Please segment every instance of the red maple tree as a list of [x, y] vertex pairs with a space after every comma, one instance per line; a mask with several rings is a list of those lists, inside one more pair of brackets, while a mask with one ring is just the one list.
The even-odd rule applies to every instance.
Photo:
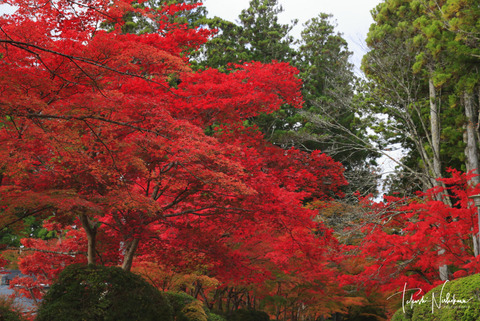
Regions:
[[[341, 195], [341, 188], [345, 183], [342, 166], [320, 152], [308, 154], [294, 149], [284, 150], [267, 142], [257, 128], [242, 125], [247, 118], [276, 110], [285, 103], [301, 108], [300, 82], [295, 69], [284, 63], [263, 64], [251, 62], [236, 66], [234, 72], [225, 74], [213, 69], [195, 73], [190, 69], [186, 53], [206, 41], [211, 32], [169, 23], [165, 16], [187, 7], [171, 5], [157, 11], [135, 8], [132, 1], [34, 1], [10, 0], [18, 9], [15, 15], [0, 17], [0, 145], [0, 187], [2, 202], [2, 226], [12, 226], [28, 215], [49, 216], [67, 238], [48, 242], [24, 240], [24, 245], [37, 252], [20, 262], [26, 272], [45, 275], [37, 282], [46, 282], [54, 278], [64, 265], [76, 261], [120, 265], [127, 270], [131, 269], [135, 257], [144, 262], [159, 262], [186, 269], [203, 265], [220, 280], [238, 284], [261, 283], [279, 273], [296, 273], [310, 283], [322, 278], [324, 285], [335, 271], [326, 265], [331, 258], [328, 248], [336, 243], [328, 229], [313, 222], [315, 212], [303, 207], [306, 201]], [[122, 34], [123, 16], [130, 10], [160, 22], [158, 32], [151, 34]], [[108, 32], [100, 28], [103, 22], [114, 27]], [[214, 129], [214, 134], [205, 134], [207, 127]]]
[[[442, 179], [446, 186], [433, 188], [415, 198], [386, 197], [383, 203], [371, 203], [367, 205], [371, 210], [365, 221], [364, 236], [358, 247], [360, 257], [364, 258], [363, 270], [355, 276], [355, 281], [364, 284], [369, 288], [380, 288], [383, 292], [402, 291], [406, 284], [408, 289], [419, 288], [426, 292], [445, 281], [440, 278], [439, 267], [450, 266], [448, 278], [451, 279], [478, 273], [480, 266], [478, 257], [475, 257], [472, 245], [472, 235], [478, 234], [477, 212], [473, 202], [468, 196], [480, 193], [479, 187], [475, 188], [469, 184], [471, 174], [461, 173], [455, 170], [450, 170], [451, 178]], [[451, 202], [439, 200], [439, 195], [448, 195]]]

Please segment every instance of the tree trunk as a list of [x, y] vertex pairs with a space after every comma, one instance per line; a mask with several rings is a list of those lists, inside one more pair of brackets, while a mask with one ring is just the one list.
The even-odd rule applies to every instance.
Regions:
[[126, 245], [124, 257], [122, 265], [122, 269], [126, 271], [130, 271], [132, 266], [134, 255], [138, 246], [140, 240], [135, 238], [131, 241], [126, 242]]
[[213, 302], [209, 301], [209, 300], [206, 295], [204, 291], [202, 289], [199, 293], [202, 298], [203, 301], [206, 306], [211, 310], [212, 310], [214, 306], [213, 307]]
[[[445, 185], [441, 183], [437, 179], [442, 177], [442, 171], [440, 157], [440, 111], [437, 103], [436, 92], [432, 76], [429, 79], [430, 116], [431, 145], [433, 156], [433, 172], [434, 186], [441, 186]], [[448, 280], [448, 275], [449, 273], [447, 265], [440, 265], [439, 268], [439, 276], [442, 281]], [[450, 203], [449, 196], [445, 193], [440, 193], [439, 196], [441, 201], [446, 203]], [[441, 249], [438, 251], [438, 255], [441, 256], [445, 253], [445, 249]]]
[[[448, 266], [446, 265], [441, 265], [439, 268], [439, 276], [442, 281], [447, 281], [449, 278], [449, 273]], [[438, 255], [441, 256], [443, 256], [445, 252], [445, 249], [442, 249], [438, 251]]]
[[436, 182], [433, 182], [434, 186], [439, 186], [438, 178], [442, 177], [442, 171], [440, 157], [440, 118], [439, 107], [437, 103], [436, 92], [432, 77], [429, 80], [430, 107], [430, 114], [431, 146], [433, 154], [433, 177]]
[[[475, 257], [479, 256], [479, 240], [477, 236], [474, 232], [472, 235], [472, 239], [474, 254]], [[477, 210], [477, 214], [478, 216], [478, 212]]]
[[89, 217], [85, 214], [81, 214], [80, 213], [79, 218], [86, 233], [88, 242], [87, 245], [87, 260], [88, 264], [95, 264], [96, 262], [96, 236], [98, 228], [98, 224], [94, 222], [91, 221]]
[[[467, 171], [471, 171], [475, 174], [480, 174], [479, 169], [480, 168], [479, 163], [477, 138], [476, 127], [476, 119], [474, 103], [474, 94], [466, 91], [464, 94], [464, 99], [465, 115], [467, 120], [465, 127], [465, 140], [466, 146], [465, 150], [466, 162], [466, 167]], [[480, 246], [480, 231], [477, 235], [473, 234], [472, 236], [474, 252], [475, 257], [479, 256]], [[470, 184], [473, 186], [477, 186], [480, 182], [480, 176], [471, 177]], [[480, 217], [477, 213], [478, 223], [480, 227]]]
[[[476, 137], [476, 131], [475, 127], [476, 121], [474, 106], [474, 98], [472, 93], [465, 92], [464, 95], [465, 115], [467, 119], [466, 128], [466, 149], [465, 147], [466, 165], [467, 171], [473, 171], [476, 175], [480, 174], [478, 170], [479, 166], [478, 149]], [[476, 176], [471, 179], [471, 183], [474, 187], [480, 183], [480, 177]]]

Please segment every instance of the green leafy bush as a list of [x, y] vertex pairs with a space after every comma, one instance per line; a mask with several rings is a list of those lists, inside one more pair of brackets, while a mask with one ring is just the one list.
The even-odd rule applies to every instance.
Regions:
[[129, 321], [133, 320], [152, 321], [173, 321], [172, 309], [167, 299], [156, 289], [139, 276], [116, 267], [108, 267], [89, 265], [71, 265], [63, 271], [46, 295], [38, 311], [37, 321], [78, 321], [82, 320], [95, 321]]
[[165, 292], [166, 295], [172, 307], [177, 321], [225, 321], [227, 320], [218, 315], [211, 313], [208, 308], [204, 306], [202, 302], [187, 294], [183, 292]]
[[0, 321], [21, 321], [25, 320], [21, 314], [14, 305], [13, 300], [5, 297], [0, 297]]
[[178, 316], [184, 307], [188, 304], [196, 300], [195, 298], [183, 292], [165, 292], [165, 294], [171, 305], [173, 309], [174, 316]]
[[208, 321], [206, 312], [203, 308], [203, 304], [201, 301], [195, 300], [186, 305], [181, 311], [176, 320], [179, 321]]

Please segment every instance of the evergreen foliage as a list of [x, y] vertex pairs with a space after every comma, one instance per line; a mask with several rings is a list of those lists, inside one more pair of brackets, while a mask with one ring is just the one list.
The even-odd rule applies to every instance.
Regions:
[[172, 309], [167, 300], [159, 291], [145, 281], [141, 277], [116, 267], [108, 267], [88, 265], [70, 265], [62, 272], [45, 297], [38, 311], [37, 321], [49, 321], [53, 320], [62, 321], [98, 320], [127, 321], [133, 320], [172, 321]]
[[196, 299], [189, 295], [183, 292], [173, 292], [167, 291], [169, 292], [165, 292], [165, 296], [166, 296], [173, 310], [173, 314], [176, 316], [180, 315], [183, 308], [187, 305], [196, 300]]
[[246, 125], [259, 127], [269, 141], [286, 149], [293, 147], [306, 151], [321, 150], [343, 164], [346, 169], [345, 175], [350, 183], [346, 190], [350, 194], [359, 190], [364, 194], [376, 192], [377, 181], [375, 160], [379, 155], [368, 146], [369, 142], [366, 124], [360, 117], [361, 113], [354, 95], [356, 79], [353, 72], [353, 66], [349, 61], [352, 55], [342, 34], [335, 31], [336, 27], [332, 16], [322, 13], [305, 24], [300, 41], [297, 41], [289, 34], [297, 22], [293, 21], [290, 25], [278, 23], [278, 15], [284, 11], [278, 0], [251, 0], [248, 8], [242, 11], [238, 19], [238, 24], [226, 21], [217, 17], [209, 20], [208, 27], [217, 29], [218, 33], [205, 45], [196, 63], [198, 68], [217, 68], [221, 70], [229, 70], [236, 69], [231, 65], [244, 61], [252, 61], [271, 62], [272, 60], [288, 62], [298, 68], [304, 84], [302, 92], [305, 102], [301, 110], [285, 104], [279, 111], [270, 114], [264, 113], [247, 121]]
[[293, 48], [294, 38], [289, 34], [291, 30], [297, 22], [293, 20], [291, 25], [278, 23], [278, 16], [283, 10], [282, 6], [278, 4], [278, 0], [251, 0], [248, 8], [243, 10], [238, 18], [238, 24], [226, 21], [217, 17], [207, 20], [210, 28], [218, 30], [218, 34], [204, 46], [204, 51], [199, 59], [199, 68], [217, 68], [220, 70], [226, 70], [230, 64], [253, 61], [268, 63], [274, 61], [291, 62], [296, 53]]

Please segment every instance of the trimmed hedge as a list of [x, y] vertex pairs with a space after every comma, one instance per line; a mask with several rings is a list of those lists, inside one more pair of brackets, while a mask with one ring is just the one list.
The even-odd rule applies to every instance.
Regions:
[[82, 320], [97, 321], [129, 321], [133, 320], [152, 321], [173, 321], [173, 311], [168, 301], [163, 294], [139, 276], [116, 267], [108, 267], [89, 265], [71, 265], [64, 270], [45, 296], [39, 309], [36, 321], [78, 321]]

